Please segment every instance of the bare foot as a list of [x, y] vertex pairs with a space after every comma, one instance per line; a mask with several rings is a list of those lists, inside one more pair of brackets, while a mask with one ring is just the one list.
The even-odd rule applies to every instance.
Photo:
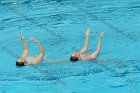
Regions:
[[24, 40], [24, 37], [22, 36], [20, 36], [20, 40]]
[[101, 32], [100, 37], [102, 38], [104, 36], [104, 32]]
[[32, 40], [36, 43], [39, 41], [37, 40], [32, 36], [31, 39]]
[[89, 36], [90, 32], [90, 28], [88, 28], [86, 32], [86, 36]]

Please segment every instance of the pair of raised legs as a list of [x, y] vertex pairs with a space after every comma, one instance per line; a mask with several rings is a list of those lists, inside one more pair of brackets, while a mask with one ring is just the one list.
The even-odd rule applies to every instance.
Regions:
[[29, 50], [29, 49], [25, 40], [23, 36], [20, 37], [20, 38], [22, 42], [23, 46], [24, 49], [21, 57], [17, 60], [16, 65], [19, 66], [32, 65], [40, 63], [43, 58], [45, 53], [43, 48], [41, 44], [38, 40], [33, 37], [30, 38], [38, 45], [40, 52], [41, 53], [37, 56], [33, 58], [29, 57], [28, 58]]
[[82, 48], [79, 52], [75, 52], [71, 55], [70, 60], [74, 62], [78, 61], [79, 60], [88, 61], [96, 58], [100, 52], [101, 48], [102, 37], [104, 36], [104, 32], [101, 32], [98, 44], [96, 51], [89, 55], [84, 55], [85, 51], [86, 53], [88, 49], [88, 43], [90, 31], [89, 27], [86, 32], [86, 36], [85, 43], [83, 49]]

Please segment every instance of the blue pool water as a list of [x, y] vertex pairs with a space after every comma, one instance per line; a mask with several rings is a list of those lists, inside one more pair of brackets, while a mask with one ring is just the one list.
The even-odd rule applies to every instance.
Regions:
[[[0, 93], [139, 93], [140, 91], [140, 52], [139, 54], [140, 46], [140, 0], [0, 0], [0, 67]], [[85, 38], [85, 31], [89, 26], [91, 29], [89, 44], [89, 54], [95, 51], [98, 42], [98, 38], [101, 31], [104, 31], [105, 33], [103, 40], [101, 52], [96, 62], [93, 61], [89, 62], [85, 62], [69, 63], [69, 62], [53, 64], [47, 64], [47, 59], [51, 60], [58, 59], [69, 59], [70, 55], [75, 51], [80, 50], [83, 46]], [[31, 35], [35, 37], [42, 43], [46, 53], [44, 59], [42, 63], [36, 66], [29, 66], [18, 68], [15, 66], [15, 62], [21, 54], [23, 50], [21, 42], [19, 39], [20, 34], [24, 36], [28, 44], [30, 51], [30, 56], [34, 56], [39, 53], [38, 48], [30, 39]]]

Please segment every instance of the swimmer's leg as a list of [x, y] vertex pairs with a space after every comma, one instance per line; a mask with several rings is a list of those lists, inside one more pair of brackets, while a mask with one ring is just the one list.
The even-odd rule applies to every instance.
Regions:
[[21, 58], [26, 58], [28, 56], [29, 50], [26, 42], [23, 36], [20, 36], [20, 38], [22, 42], [24, 49], [23, 53], [22, 54]]
[[88, 49], [88, 43], [90, 31], [90, 28], [88, 28], [86, 32], [86, 37], [84, 47], [80, 52], [81, 54], [85, 53]]
[[90, 56], [91, 59], [93, 59], [97, 57], [100, 52], [102, 40], [102, 38], [104, 34], [104, 32], [101, 32], [98, 44], [96, 51], [92, 54]]
[[30, 38], [33, 40], [34, 40], [35, 44], [36, 42], [40, 50], [40, 54], [34, 59], [34, 63], [32, 64], [36, 64], [40, 63], [43, 58], [45, 53], [43, 48], [41, 44], [38, 40], [33, 37]]

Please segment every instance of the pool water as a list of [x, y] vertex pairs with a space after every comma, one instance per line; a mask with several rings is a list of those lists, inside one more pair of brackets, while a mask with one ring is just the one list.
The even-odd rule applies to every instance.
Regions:
[[[140, 1], [138, 0], [0, 0], [0, 67], [0, 93], [139, 93], [140, 89], [140, 57], [139, 53], [140, 45]], [[89, 54], [95, 51], [97, 45], [100, 32], [104, 31], [105, 33], [102, 44], [102, 48], [100, 54], [96, 60], [89, 62], [84, 62], [80, 61], [76, 63], [64, 62], [65, 63], [48, 64], [47, 60], [68, 59], [74, 51], [80, 50], [83, 46], [85, 38], [85, 31], [89, 26], [91, 30], [89, 41]], [[41, 64], [34, 66], [29, 66], [18, 68], [15, 65], [16, 60], [22, 53], [23, 49], [22, 44], [19, 38], [20, 35], [24, 36], [28, 44], [30, 51], [29, 56], [36, 56], [39, 52], [37, 45], [29, 39], [32, 36], [36, 37], [42, 44], [45, 50], [45, 56]]]

